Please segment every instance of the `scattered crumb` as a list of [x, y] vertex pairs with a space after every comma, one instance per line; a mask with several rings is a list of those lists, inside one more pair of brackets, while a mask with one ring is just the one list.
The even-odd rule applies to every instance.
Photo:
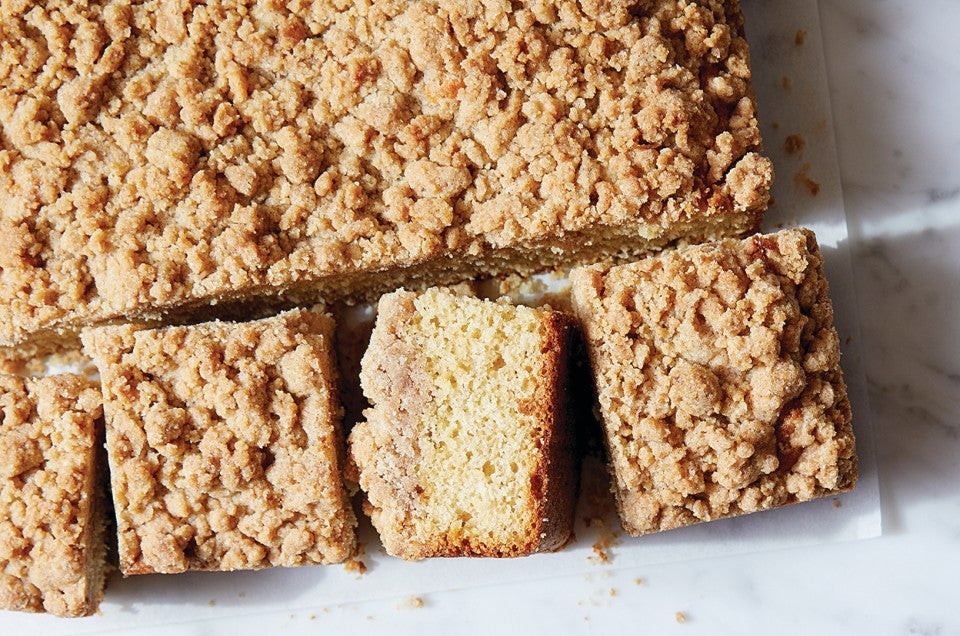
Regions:
[[799, 134], [793, 134], [786, 137], [784, 144], [784, 149], [788, 154], [793, 155], [800, 153], [805, 148], [805, 140], [803, 136]]
[[852, 336], [847, 336], [844, 340], [844, 344], [847, 345], [849, 345], [852, 341]]
[[323, 607], [321, 611], [325, 614], [328, 614], [330, 610], [329, 609], [328, 607]]
[[633, 579], [633, 583], [638, 586], [643, 585], [645, 584], [645, 580], [641, 577], [636, 577]]
[[414, 596], [403, 600], [397, 604], [397, 609], [415, 609], [424, 607], [424, 602], [422, 597], [418, 596]]
[[842, 505], [840, 500], [836, 498], [833, 500], [833, 504], [835, 508], [840, 508], [841, 506]]
[[313, 621], [316, 619], [316, 615], [314, 614], [309, 614], [308, 616], [308, 620]]
[[367, 615], [366, 618], [367, 621], [373, 621], [374, 619], [373, 615]]
[[818, 196], [820, 189], [820, 184], [809, 176], [808, 172], [810, 168], [809, 164], [804, 163], [800, 171], [799, 171], [793, 176], [796, 184], [807, 189], [811, 196]]
[[771, 123], [771, 127], [775, 130], [779, 129], [780, 125], [778, 121], [772, 121]]
[[344, 563], [344, 567], [347, 572], [353, 573], [358, 575], [358, 577], [363, 575], [367, 571], [367, 567], [364, 561], [361, 560], [358, 555], [348, 560]]
[[616, 588], [610, 588], [609, 593], [610, 597], [614, 597], [618, 596], [618, 592]]
[[788, 76], [783, 76], [781, 81], [782, 85], [785, 90], [791, 90], [792, 86], [792, 79]]
[[216, 599], [211, 599], [207, 602], [210, 607], [214, 607], [216, 604]]
[[610, 549], [620, 544], [619, 533], [609, 529], [605, 524], [599, 528], [597, 541], [592, 545], [595, 557], [590, 557], [590, 560], [596, 563], [606, 564], [612, 562], [613, 558]]
[[801, 46], [804, 45], [807, 33], [806, 30], [800, 29], [796, 32], [794, 41], [797, 46]]
[[241, 591], [237, 593], [238, 598], [244, 598], [246, 594], [244, 591]]
[[687, 617], [684, 612], [679, 611], [675, 613], [675, 618], [676, 622], [681, 624], [687, 622]]

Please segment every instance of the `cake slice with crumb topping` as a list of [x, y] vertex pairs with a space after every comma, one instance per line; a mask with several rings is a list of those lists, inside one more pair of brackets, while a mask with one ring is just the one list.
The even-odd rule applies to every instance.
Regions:
[[63, 617], [87, 616], [96, 612], [102, 597], [106, 570], [104, 531], [106, 519], [100, 488], [101, 396], [97, 386], [79, 375], [65, 374], [39, 378], [26, 378], [0, 374], [0, 609], [54, 614]]
[[785, 505], [851, 489], [857, 480], [857, 461], [850, 407], [840, 365], [840, 348], [820, 252], [813, 231], [793, 228], [771, 235], [721, 241], [675, 250], [631, 264], [613, 267], [598, 265], [576, 270], [571, 274], [574, 308], [585, 330], [624, 528], [632, 534], [642, 534]]
[[566, 390], [570, 321], [561, 313], [471, 298], [435, 288], [419, 294], [401, 290], [381, 298], [376, 326], [362, 362], [361, 384], [372, 406], [350, 435], [350, 452], [367, 499], [366, 507], [388, 553], [411, 560], [434, 556], [474, 556], [511, 557], [560, 548], [571, 533], [575, 490], [573, 438], [567, 413]]
[[333, 320], [328, 315], [299, 309], [261, 320], [243, 323], [217, 322], [151, 329], [129, 324], [88, 329], [81, 336], [100, 373], [104, 398], [107, 448], [118, 528], [120, 568], [124, 574], [177, 573], [189, 570], [240, 570], [343, 562], [355, 551], [355, 520], [342, 479], [343, 446], [333, 347]]

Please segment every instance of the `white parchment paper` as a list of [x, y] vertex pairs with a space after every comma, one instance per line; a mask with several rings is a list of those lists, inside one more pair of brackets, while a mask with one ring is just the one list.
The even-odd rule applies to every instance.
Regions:
[[[594, 512], [580, 510], [576, 540], [561, 552], [508, 560], [476, 559], [435, 559], [411, 564], [384, 555], [371, 528], [362, 528], [367, 572], [361, 575], [341, 565], [247, 572], [112, 577], [99, 616], [73, 620], [0, 611], [0, 634], [54, 634], [99, 633], [112, 630], [131, 631], [164, 624], [197, 625], [228, 617], [318, 608], [352, 601], [404, 596], [518, 580], [597, 572], [597, 568], [620, 568], [874, 537], [880, 534], [880, 509], [876, 465], [861, 355], [859, 324], [822, 46], [817, 3], [809, 0], [743, 0], [766, 150], [776, 166], [775, 202], [765, 222], [765, 232], [796, 224], [814, 228], [821, 243], [843, 349], [843, 364], [853, 409], [862, 476], [856, 489], [843, 495], [743, 517], [719, 521], [640, 538], [623, 537], [614, 518], [587, 528], [582, 519]], [[791, 134], [803, 139], [803, 148], [788, 152], [784, 142]], [[595, 545], [608, 557], [601, 559]]]

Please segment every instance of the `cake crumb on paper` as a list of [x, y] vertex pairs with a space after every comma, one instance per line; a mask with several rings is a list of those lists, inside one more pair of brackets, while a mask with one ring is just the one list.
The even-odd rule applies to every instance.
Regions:
[[367, 567], [364, 561], [359, 558], [359, 556], [355, 556], [345, 562], [344, 567], [346, 571], [355, 574], [359, 577], [365, 574], [367, 570]]
[[795, 155], [803, 151], [806, 141], [802, 135], [798, 134], [792, 134], [787, 136], [784, 142], [784, 150], [790, 155]]
[[619, 537], [619, 533], [610, 529], [604, 522], [600, 527], [597, 539], [593, 545], [594, 557], [589, 557], [589, 561], [600, 564], [607, 564], [613, 562], [613, 556], [611, 548], [618, 546], [620, 544]]
[[818, 195], [821, 187], [819, 183], [810, 177], [808, 173], [810, 168], [809, 164], [803, 164], [802, 168], [794, 176], [795, 183], [799, 186], [804, 188], [814, 197]]

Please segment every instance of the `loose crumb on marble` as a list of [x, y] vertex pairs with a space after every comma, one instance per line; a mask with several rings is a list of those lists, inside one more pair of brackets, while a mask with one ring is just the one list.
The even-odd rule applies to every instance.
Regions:
[[688, 618], [684, 612], [679, 611], [675, 613], [675, 619], [677, 623], [682, 624], [687, 622]]
[[790, 155], [794, 155], [803, 151], [806, 142], [804, 137], [799, 134], [793, 134], [786, 137], [784, 144], [785, 151]]
[[836, 508], [840, 508], [842, 505], [841, 501], [839, 499], [835, 498], [833, 501], [833, 506]]
[[609, 596], [614, 597], [618, 596], [618, 590], [615, 588], [610, 588], [609, 592]]
[[806, 30], [800, 29], [796, 32], [794, 41], [797, 46], [801, 46], [805, 44], [806, 37], [807, 33]]
[[413, 596], [405, 599], [398, 603], [397, 606], [398, 609], [418, 609], [424, 607], [424, 601], [422, 597], [418, 596]]
[[633, 579], [633, 583], [638, 586], [644, 585], [645, 584], [645, 580], [641, 577], [636, 577]]
[[211, 598], [208, 602], [208, 606], [211, 607], [215, 607], [216, 605], [216, 600], [215, 598]]

